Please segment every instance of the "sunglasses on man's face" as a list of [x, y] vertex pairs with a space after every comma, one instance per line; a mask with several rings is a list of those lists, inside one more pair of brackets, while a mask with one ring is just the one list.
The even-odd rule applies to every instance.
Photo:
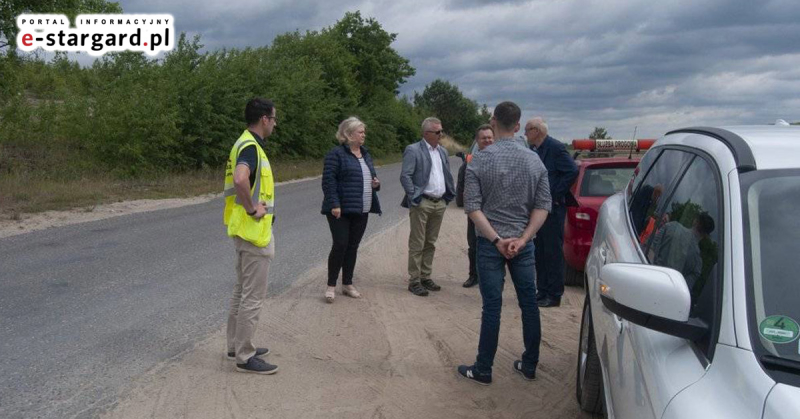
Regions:
[[441, 135], [443, 132], [443, 130], [440, 130], [436, 131], [426, 131], [427, 133], [431, 133], [437, 135]]

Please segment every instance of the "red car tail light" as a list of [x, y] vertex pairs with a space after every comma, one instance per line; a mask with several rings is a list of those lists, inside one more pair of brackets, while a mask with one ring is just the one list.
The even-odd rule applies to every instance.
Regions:
[[585, 207], [569, 207], [567, 219], [570, 224], [579, 229], [592, 231], [594, 230], [597, 218], [597, 211], [591, 208]]

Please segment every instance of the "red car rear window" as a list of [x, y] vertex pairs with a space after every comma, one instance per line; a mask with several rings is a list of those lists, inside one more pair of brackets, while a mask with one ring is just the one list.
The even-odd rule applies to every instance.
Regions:
[[591, 168], [586, 169], [581, 183], [580, 196], [595, 197], [609, 196], [623, 189], [633, 175], [634, 167], [603, 167]]

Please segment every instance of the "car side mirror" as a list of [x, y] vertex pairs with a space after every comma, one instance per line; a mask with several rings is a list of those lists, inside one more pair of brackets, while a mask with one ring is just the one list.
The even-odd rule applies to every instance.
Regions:
[[696, 341], [710, 330], [707, 325], [698, 319], [690, 319], [691, 297], [688, 287], [682, 274], [676, 270], [664, 267], [642, 264], [609, 263], [601, 267], [599, 289], [601, 300], [606, 308], [615, 314], [635, 324], [670, 335]]

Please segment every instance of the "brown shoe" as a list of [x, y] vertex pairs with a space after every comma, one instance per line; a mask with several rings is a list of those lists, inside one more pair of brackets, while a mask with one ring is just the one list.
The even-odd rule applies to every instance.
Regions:
[[432, 279], [421, 279], [421, 285], [426, 289], [430, 291], [437, 291], [441, 290], [441, 287], [431, 280]]

